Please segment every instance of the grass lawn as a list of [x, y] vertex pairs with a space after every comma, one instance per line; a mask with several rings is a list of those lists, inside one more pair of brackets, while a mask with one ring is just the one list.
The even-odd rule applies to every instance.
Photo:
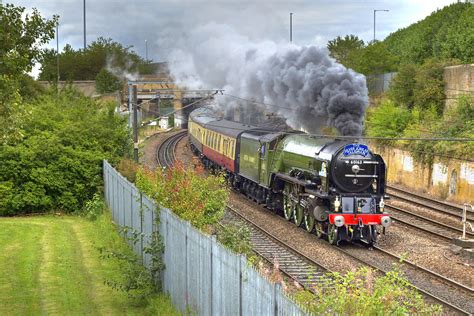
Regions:
[[51, 216], [0, 218], [0, 315], [62, 314], [72, 315], [95, 314], [146, 314], [177, 315], [168, 298], [160, 295], [151, 298], [146, 302], [138, 302], [119, 291], [115, 291], [103, 283], [107, 279], [118, 280], [122, 278], [121, 264], [117, 261], [100, 259], [98, 247], [124, 251], [129, 251], [125, 243], [115, 230], [108, 216], [103, 215], [93, 222], [76, 216]]

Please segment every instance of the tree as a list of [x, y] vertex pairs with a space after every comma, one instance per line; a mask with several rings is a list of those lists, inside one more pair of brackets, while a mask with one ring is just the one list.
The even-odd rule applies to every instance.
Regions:
[[397, 70], [397, 58], [387, 49], [387, 45], [382, 42], [376, 41], [362, 49], [357, 51], [352, 51], [349, 56], [353, 69], [358, 72], [366, 75], [381, 74]]
[[327, 47], [330, 52], [330, 56], [334, 58], [339, 62], [343, 64], [348, 67], [351, 63], [349, 58], [352, 53], [353, 55], [355, 51], [361, 50], [365, 46], [363, 41], [356, 36], [351, 34], [347, 35], [343, 38], [341, 36], [337, 36], [335, 39], [328, 41]]
[[418, 69], [417, 65], [411, 64], [400, 65], [398, 72], [391, 82], [390, 87], [389, 94], [391, 99], [398, 105], [403, 105], [409, 108], [413, 108], [414, 104], [414, 91], [416, 82], [415, 79]]
[[415, 85], [413, 93], [414, 97], [414, 104], [422, 109], [426, 109], [430, 107], [435, 107], [438, 114], [442, 114], [444, 109], [445, 100], [444, 87], [444, 82], [443, 75], [445, 63], [434, 60], [429, 60], [420, 66], [415, 78]]
[[0, 67], [0, 145], [17, 141], [22, 135], [21, 130], [24, 113], [21, 104], [21, 97], [19, 87], [19, 81], [25, 78], [26, 73], [31, 70], [33, 65], [39, 60], [43, 52], [41, 46], [54, 37], [54, 28], [57, 22], [57, 15], [49, 20], [43, 18], [35, 8], [31, 14], [25, 14], [25, 7], [16, 7], [10, 4], [5, 5], [0, 2], [0, 54], [1, 58]]
[[[59, 56], [59, 62], [60, 66], [59, 70], [60, 80], [95, 80], [103, 68], [112, 73], [122, 80], [126, 80], [126, 74], [134, 74], [139, 72], [151, 73], [147, 63], [137, 54], [132, 50], [132, 46], [125, 46], [108, 38], [99, 37], [97, 40], [92, 42], [84, 49], [74, 50], [70, 45], [66, 45]], [[40, 80], [55, 81], [57, 76], [56, 59], [57, 57], [56, 52], [51, 50], [45, 56], [42, 62], [42, 66], [39, 78]]]
[[111, 73], [105, 69], [102, 69], [96, 77], [95, 79], [95, 83], [97, 92], [101, 94], [113, 92], [119, 90], [121, 87], [121, 83], [119, 79]]

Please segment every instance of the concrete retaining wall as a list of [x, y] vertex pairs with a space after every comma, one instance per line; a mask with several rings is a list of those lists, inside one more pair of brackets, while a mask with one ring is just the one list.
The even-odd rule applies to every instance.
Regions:
[[467, 64], [463, 65], [459, 65], [447, 67], [444, 70], [445, 93], [446, 95], [446, 106], [448, 107], [455, 103], [458, 96], [467, 94], [473, 96], [474, 96], [474, 64]]
[[433, 164], [429, 165], [416, 161], [408, 151], [392, 148], [377, 146], [372, 146], [376, 152], [380, 153], [384, 159], [388, 167], [388, 181], [391, 183], [400, 184], [421, 193], [427, 193], [440, 199], [444, 199], [461, 204], [474, 202], [474, 162], [452, 159], [440, 158], [435, 158]]

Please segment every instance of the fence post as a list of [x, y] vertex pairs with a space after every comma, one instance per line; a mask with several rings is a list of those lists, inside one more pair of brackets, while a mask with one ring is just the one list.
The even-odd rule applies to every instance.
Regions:
[[245, 266], [246, 262], [246, 256], [244, 255], [240, 255], [239, 258], [240, 258], [239, 263], [239, 315], [243, 316], [243, 285], [244, 279], [243, 270]]
[[[144, 219], [143, 196], [141, 192], [139, 192], [140, 201], [139, 205], [140, 217], [140, 240], [141, 246], [140, 244], [141, 254], [141, 259], [143, 265], [144, 263], [144, 240], [145, 236], [143, 224], [144, 223]], [[150, 242], [152, 242], [152, 235], [150, 235]]]
[[213, 273], [214, 268], [214, 264], [213, 260], [214, 254], [214, 246], [217, 242], [216, 237], [216, 235], [212, 235], [211, 240], [211, 246], [210, 244], [211, 249], [210, 256], [211, 256], [210, 261], [210, 269], [211, 273], [210, 276], [211, 280], [210, 289], [210, 307], [211, 315], [214, 315], [214, 311], [213, 309], [214, 303], [214, 299], [215, 299], [213, 294], [214, 292], [214, 280], [213, 276], [214, 272]]
[[277, 316], [279, 312], [278, 299], [277, 300], [278, 295], [277, 292], [280, 291], [281, 287], [280, 283], [275, 283], [273, 289], [274, 289], [273, 293], [273, 297], [274, 311], [275, 316]]

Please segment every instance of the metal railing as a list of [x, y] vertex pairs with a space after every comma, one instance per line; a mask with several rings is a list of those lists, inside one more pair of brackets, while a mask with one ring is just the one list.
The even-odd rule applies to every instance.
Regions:
[[165, 245], [164, 262], [166, 267], [162, 276], [162, 288], [170, 295], [175, 307], [184, 313], [189, 311], [202, 315], [305, 315], [306, 313], [284, 294], [279, 285], [270, 282], [252, 267], [248, 265], [245, 257], [233, 253], [217, 242], [214, 236], [205, 235], [175, 215], [170, 211], [157, 205], [114, 169], [108, 162], [104, 161], [103, 168], [105, 199], [114, 220], [119, 226], [129, 228], [128, 233], [132, 234], [132, 230], [139, 233], [140, 240], [131, 244], [135, 253], [141, 257], [145, 266], [151, 266], [151, 255], [143, 252], [153, 233], [159, 232]]

